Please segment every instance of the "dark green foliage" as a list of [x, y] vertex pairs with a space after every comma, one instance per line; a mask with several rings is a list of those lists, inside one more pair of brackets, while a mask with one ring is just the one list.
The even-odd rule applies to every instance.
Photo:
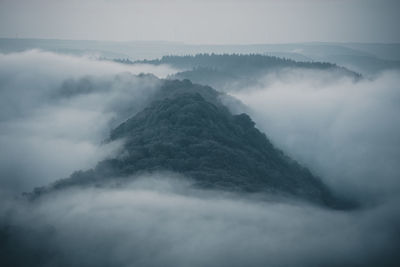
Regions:
[[110, 137], [110, 141], [123, 138], [126, 142], [123, 151], [115, 158], [102, 161], [93, 170], [76, 172], [69, 178], [58, 181], [49, 188], [36, 189], [36, 193], [53, 189], [58, 189], [73, 185], [96, 184], [113, 177], [127, 177], [141, 172], [164, 171], [174, 171], [193, 178], [198, 186], [208, 188], [250, 192], [271, 192], [294, 196], [317, 203], [332, 206], [337, 204], [327, 187], [317, 178], [312, 175], [308, 170], [286, 156], [272, 145], [263, 133], [256, 129], [253, 122], [247, 114], [233, 115], [218, 101], [218, 93], [209, 87], [195, 85], [186, 80], [181, 82], [176, 81], [166, 81], [153, 103], [112, 131]]
[[324, 62], [300, 62], [289, 59], [257, 54], [196, 54], [198, 55], [176, 56], [164, 56], [160, 59], [139, 61], [138, 62], [150, 64], [167, 64], [179, 68], [190, 69], [199, 67], [223, 70], [232, 70], [237, 73], [239, 73], [263, 69], [270, 67], [296, 67], [307, 68], [326, 69], [339, 67], [337, 65]]
[[[361, 78], [361, 75], [357, 73], [331, 63], [323, 62], [300, 62], [289, 59], [263, 55], [255, 54], [246, 55], [236, 54], [199, 54], [192, 56], [165, 56], [160, 59], [139, 61], [137, 62], [157, 65], [162, 64], [167, 64], [180, 69], [185, 70], [169, 77], [173, 79], [188, 79], [194, 82], [211, 86], [220, 90], [234, 90], [256, 85], [259, 78], [271, 72], [279, 72], [280, 70], [289, 68], [314, 70], [331, 72], [339, 77], [344, 76], [357, 80]], [[134, 62], [124, 60], [117, 60], [117, 62], [129, 64]]]

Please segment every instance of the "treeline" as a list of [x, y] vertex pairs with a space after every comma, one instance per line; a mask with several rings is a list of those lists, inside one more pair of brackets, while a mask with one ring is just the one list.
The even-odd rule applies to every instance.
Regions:
[[[159, 65], [160, 64], [168, 64], [175, 67], [187, 69], [190, 68], [197, 68], [201, 67], [204, 68], [229, 69], [247, 69], [250, 67], [256, 69], [260, 69], [274, 67], [290, 67], [311, 68], [326, 69], [339, 67], [335, 64], [324, 62], [300, 62], [285, 58], [283, 58], [258, 54], [213, 54], [202, 54], [179, 56], [164, 56], [160, 59], [136, 61], [136, 63], [143, 63]], [[118, 61], [122, 63], [122, 60]]]
[[277, 73], [286, 69], [304, 69], [328, 72], [335, 77], [347, 77], [356, 81], [360, 79], [361, 75], [355, 72], [332, 63], [324, 62], [301, 62], [290, 59], [258, 54], [199, 54], [195, 55], [175, 56], [173, 55], [165, 56], [159, 59], [150, 60], [134, 61], [127, 59], [114, 59], [115, 62], [127, 64], [133, 64], [137, 63], [157, 65], [166, 64], [181, 70], [181, 71], [169, 77], [171, 79], [188, 79], [196, 83], [211, 86], [220, 91], [240, 90], [249, 86], [256, 86], [259, 80], [269, 73], [275, 72]]

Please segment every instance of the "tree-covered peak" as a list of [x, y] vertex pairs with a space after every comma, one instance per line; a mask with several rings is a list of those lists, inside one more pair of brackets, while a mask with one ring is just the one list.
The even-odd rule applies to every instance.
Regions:
[[243, 192], [280, 194], [333, 207], [341, 206], [342, 202], [337, 199], [323, 182], [307, 169], [288, 157], [271, 143], [263, 132], [259, 131], [249, 116], [245, 114], [233, 115], [218, 99], [219, 94], [211, 88], [193, 84], [188, 81], [167, 81], [153, 101], [143, 110], [122, 123], [111, 132], [109, 141], [124, 140], [124, 147], [115, 157], [101, 161], [93, 170], [75, 172], [68, 178], [60, 180], [48, 187], [37, 189], [35, 194], [66, 188], [72, 186], [85, 186], [104, 183], [114, 179], [131, 179], [142, 172], [169, 171], [181, 174], [195, 181], [195, 185], [203, 188]]

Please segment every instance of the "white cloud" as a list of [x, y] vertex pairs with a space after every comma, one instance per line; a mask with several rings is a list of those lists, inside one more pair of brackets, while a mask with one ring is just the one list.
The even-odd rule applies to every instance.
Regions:
[[285, 202], [266, 202], [254, 200], [238, 195], [192, 189], [186, 178], [176, 179], [173, 174], [154, 174], [140, 176], [136, 181], [118, 188], [101, 188], [73, 189], [52, 193], [35, 202], [18, 206], [12, 202], [9, 207], [14, 211], [7, 221], [25, 235], [14, 232], [20, 251], [24, 252], [36, 238], [40, 238], [42, 244], [36, 250], [50, 252], [44, 260], [60, 266], [82, 264], [90, 266], [262, 266], [364, 266], [379, 263], [393, 264], [398, 240], [394, 235], [399, 216], [392, 211], [396, 208], [395, 203], [374, 209], [352, 212], [331, 211], [310, 206]]
[[85, 57], [75, 57], [34, 50], [21, 53], [7, 54], [0, 54], [0, 143], [3, 151], [8, 151], [0, 156], [0, 182], [3, 187], [8, 185], [21, 190], [29, 190], [34, 186], [43, 185], [55, 180], [69, 176], [75, 170], [93, 167], [95, 163], [116, 149], [116, 145], [101, 145], [113, 127], [144, 107], [151, 95], [155, 93], [159, 86], [159, 81], [151, 76], [138, 77], [132, 74], [149, 73], [164, 77], [177, 71], [165, 65], [153, 66], [140, 64], [126, 65], [103, 61], [98, 61]]
[[266, 85], [262, 88], [254, 88], [250, 91], [242, 91], [234, 95], [250, 107], [258, 127], [265, 131], [277, 146], [309, 167], [331, 185], [342, 192], [360, 197], [381, 197], [386, 194], [398, 194], [400, 187], [398, 180], [400, 176], [400, 169], [398, 162], [400, 155], [400, 119], [398, 115], [400, 111], [400, 72], [387, 72], [374, 80], [362, 80], [356, 83], [349, 80], [327, 80], [318, 73], [310, 72], [306, 75], [300, 75], [293, 71], [294, 75], [287, 75], [283, 77], [266, 77]]

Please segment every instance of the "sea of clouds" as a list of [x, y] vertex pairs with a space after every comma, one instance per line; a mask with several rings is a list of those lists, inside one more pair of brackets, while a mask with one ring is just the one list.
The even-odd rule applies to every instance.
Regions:
[[[0, 182], [2, 194], [0, 208], [0, 257], [6, 266], [160, 266], [397, 266], [399, 261], [398, 251], [400, 247], [399, 177], [400, 143], [400, 74], [394, 71], [385, 73], [373, 80], [354, 81], [345, 79], [327, 80], [316, 72], [289, 69], [284, 75], [267, 75], [257, 88], [248, 88], [230, 93], [246, 105], [246, 110], [277, 147], [309, 168], [336, 191], [345, 196], [352, 196], [361, 202], [361, 208], [348, 211], [332, 210], [290, 200], [266, 201], [253, 196], [194, 188], [188, 178], [172, 173], [146, 173], [122, 185], [111, 184], [93, 188], [75, 188], [51, 193], [29, 203], [19, 193], [67, 176], [75, 170], [91, 168], [98, 161], [112, 155], [122, 143], [103, 143], [111, 129], [146, 106], [160, 86], [160, 80], [151, 75], [135, 75], [142, 73], [151, 73], [161, 78], [178, 71], [168, 66], [128, 65], [38, 51], [0, 55]], [[229, 105], [232, 110], [241, 109], [238, 105], [231, 101]]]

